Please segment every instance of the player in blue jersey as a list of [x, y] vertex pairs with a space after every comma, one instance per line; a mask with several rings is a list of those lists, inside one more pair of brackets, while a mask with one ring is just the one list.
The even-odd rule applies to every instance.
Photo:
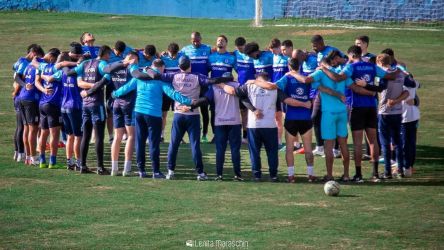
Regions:
[[[135, 111], [137, 140], [136, 147], [137, 161], [137, 165], [139, 169], [139, 177], [143, 178], [147, 177], [145, 166], [145, 147], [147, 138], [149, 138], [150, 154], [153, 172], [152, 179], [162, 179], [166, 177], [160, 170], [160, 149], [159, 147], [160, 141], [162, 117], [161, 119], [162, 93], [166, 93], [170, 97], [182, 104], [188, 105], [192, 105], [192, 100], [182, 95], [171, 86], [171, 84], [157, 80], [151, 81], [146, 81], [133, 78], [130, 82], [117, 89], [113, 94], [117, 97], [123, 97], [137, 90], [136, 95]], [[152, 68], [155, 72], [159, 74], [163, 73], [165, 67], [162, 60], [157, 59], [153, 61]]]
[[289, 57], [287, 58], [292, 58], [293, 52], [294, 51], [293, 46], [293, 42], [290, 40], [283, 40], [281, 44], [281, 51], [283, 55]]
[[[233, 52], [236, 58], [236, 65], [235, 69], [237, 73], [237, 80], [241, 86], [249, 80], [255, 79], [255, 73], [253, 59], [245, 54], [244, 50], [246, 43], [245, 37], [239, 37], [235, 39], [235, 44], [236, 50]], [[248, 115], [247, 108], [241, 103], [240, 105], [242, 121], [243, 135], [242, 143], [247, 144], [247, 125]]]
[[[191, 44], [186, 46], [181, 49], [181, 54], [188, 56], [191, 61], [191, 72], [201, 74], [208, 77], [209, 68], [208, 67], [208, 58], [211, 53], [211, 47], [208, 45], [202, 43], [202, 35], [196, 31], [191, 33]], [[201, 141], [204, 143], [208, 143], [207, 132], [208, 134], [208, 127], [210, 123], [210, 119], [208, 106], [202, 105], [200, 109], [202, 117], [202, 137]], [[202, 94], [206, 92], [204, 88]]]
[[[178, 65], [178, 60], [182, 54], [179, 50], [179, 45], [173, 42], [169, 44], [166, 53], [163, 53], [160, 58], [164, 62], [165, 68], [165, 73], [171, 73], [180, 72]], [[174, 108], [174, 101], [170, 98], [167, 95], [163, 94], [162, 107], [162, 125], [161, 142], [164, 142], [164, 133], [166, 125], [168, 111], [171, 109], [173, 112]]]
[[342, 59], [341, 61], [340, 59], [340, 64], [345, 64], [346, 60], [345, 55], [338, 49], [334, 47], [325, 44], [323, 37], [320, 35], [315, 35], [311, 38], [312, 48], [317, 54], [317, 61], [319, 65], [322, 60], [322, 59], [328, 55], [331, 51], [338, 51]]
[[82, 45], [82, 49], [83, 53], [82, 53], [85, 57], [94, 59], [95, 58], [99, 55], [98, 54], [100, 47], [98, 46], [94, 46], [95, 40], [95, 39], [94, 35], [88, 32], [83, 32], [80, 38], [80, 42]]
[[[39, 139], [40, 163], [40, 168], [60, 168], [61, 166], [57, 164], [56, 160], [61, 126], [62, 126], [61, 107], [62, 89], [63, 87], [61, 81], [55, 81], [49, 82], [42, 79], [41, 75], [50, 76], [56, 72], [55, 63], [61, 51], [55, 48], [48, 51], [48, 52], [44, 57], [44, 62], [43, 62], [33, 66], [37, 67], [35, 86], [42, 94], [39, 102], [40, 118], [40, 135]], [[49, 165], [47, 164], [45, 155], [47, 139], [50, 135], [50, 154]]]
[[[364, 130], [369, 141], [371, 152], [371, 156], [373, 163], [373, 171], [372, 180], [377, 181], [378, 175], [379, 147], [376, 140], [377, 116], [377, 100], [375, 96], [375, 92], [366, 90], [368, 93], [363, 94], [354, 90], [356, 89], [351, 89], [347, 94], [347, 104], [351, 107], [350, 118], [350, 125], [352, 133], [354, 148], [354, 156], [356, 173], [352, 180], [359, 183], [363, 181], [361, 168], [362, 154], [362, 145]], [[390, 79], [395, 79], [397, 72], [387, 74], [384, 70], [372, 63], [361, 61], [362, 49], [355, 45], [350, 47], [347, 51], [350, 63], [338, 74], [331, 71], [328, 66], [323, 65], [321, 70], [335, 81], [342, 81], [348, 78], [355, 82], [359, 79], [364, 79], [370, 85], [374, 85], [375, 77]]]
[[273, 55], [271, 51], [260, 51], [259, 46], [256, 42], [251, 42], [247, 44], [246, 43], [244, 51], [249, 57], [253, 58], [253, 62], [255, 70], [255, 74], [264, 72], [271, 76], [273, 75]]
[[[21, 74], [19, 69], [15, 76], [15, 82], [21, 86], [20, 92], [18, 97], [20, 101], [20, 111], [24, 125], [23, 136], [26, 157], [25, 164], [37, 166], [38, 164], [38, 159], [36, 155], [36, 150], [39, 116], [38, 104], [40, 97], [40, 93], [35, 86], [35, 74], [37, 69], [28, 62], [21, 65], [23, 66], [27, 65]], [[44, 56], [44, 50], [38, 45], [34, 45], [29, 50], [27, 58], [34, 60]]]
[[360, 47], [362, 51], [361, 60], [367, 62], [376, 63], [376, 55], [372, 54], [373, 53], [368, 52], [368, 48], [370, 40], [368, 36], [364, 35], [363, 35], [355, 38], [355, 45]]
[[[104, 130], [106, 118], [106, 113], [104, 105], [104, 95], [103, 90], [99, 90], [94, 95], [83, 98], [83, 103], [82, 112], [83, 122], [82, 126], [83, 130], [83, 135], [81, 145], [81, 160], [80, 173], [88, 173], [89, 169], [86, 165], [86, 161], [93, 128], [95, 133], [95, 146], [97, 161], [97, 174], [101, 175], [109, 173], [104, 167], [103, 159], [104, 141]], [[100, 48], [98, 58], [84, 61], [79, 65], [67, 74], [70, 76], [77, 74], [77, 78], [78, 86], [84, 89], [89, 89], [93, 87], [95, 83], [101, 80], [109, 80], [109, 76], [105, 76], [104, 69], [112, 51], [110, 47], [105, 45]]]
[[157, 59], [157, 54], [156, 47], [153, 45], [146, 45], [143, 51], [139, 51], [138, 53], [139, 57], [139, 64], [138, 62], [139, 68], [141, 68], [150, 67], [155, 59]]

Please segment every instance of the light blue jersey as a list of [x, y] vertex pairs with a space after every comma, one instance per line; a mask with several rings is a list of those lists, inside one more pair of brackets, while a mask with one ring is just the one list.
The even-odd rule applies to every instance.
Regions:
[[288, 66], [288, 62], [289, 58], [286, 56], [282, 54], [277, 54], [279, 55], [274, 54], [273, 57], [273, 63], [272, 67], [273, 69], [273, 73], [271, 77], [271, 81], [274, 82], [278, 81], [280, 79], [289, 71]]
[[171, 98], [177, 102], [187, 105], [191, 105], [191, 99], [188, 98], [182, 95], [177, 91], [175, 91], [171, 84], [162, 81], [156, 80], [148, 81], [144, 81], [139, 79], [133, 78], [131, 81], [121, 87], [117, 90], [113, 92], [114, 96], [118, 97], [126, 95], [130, 92], [136, 90], [136, 97], [135, 112], [136, 112], [157, 117], [162, 117], [162, 94], [164, 93]]
[[238, 82], [242, 85], [246, 83], [249, 80], [255, 79], [255, 71], [254, 66], [253, 59], [245, 54], [235, 49], [234, 54], [236, 58], [236, 65], [235, 69], [237, 73], [238, 77]]
[[192, 44], [182, 48], [181, 52], [185, 55], [189, 57], [191, 62], [191, 72], [201, 74], [207, 76], [209, 71], [208, 64], [208, 59], [211, 53], [211, 47], [205, 44], [201, 44], [198, 48], [195, 48]]
[[139, 63], [138, 62], [139, 68], [151, 67], [150, 66], [152, 65], [153, 61], [157, 59], [157, 57], [155, 56], [151, 57], [151, 59], [148, 59], [144, 56], [143, 51], [139, 51], [138, 53]]
[[114, 52], [113, 50], [110, 55], [110, 60], [109, 58], [108, 62], [111, 63], [119, 61], [124, 60], [124, 59], [128, 54], [129, 52], [133, 50], [134, 49], [128, 46], [127, 45], [125, 49], [118, 57]]
[[228, 52], [223, 53], [215, 52], [209, 56], [208, 61], [208, 65], [210, 69], [212, 78], [221, 76], [225, 73], [228, 72], [232, 73], [232, 69], [236, 66], [236, 60], [234, 55]]
[[178, 59], [183, 55], [180, 51], [174, 58], [168, 55], [162, 55], [160, 59], [164, 62], [165, 66], [165, 73], [171, 73], [180, 72], [179, 64]]
[[318, 66], [322, 60], [332, 51], [339, 51], [339, 52], [342, 58], [343, 56], [344, 58], [344, 54], [338, 49], [334, 47], [330, 46], [325, 46], [323, 50], [318, 52], [317, 53], [317, 60]]
[[273, 74], [273, 53], [269, 51], [262, 51], [260, 54], [259, 58], [253, 60], [255, 71], [255, 73], [263, 73], [263, 72], [267, 73], [270, 79], [272, 79], [271, 78]]
[[91, 46], [83, 45], [82, 47], [83, 55], [88, 55], [93, 59], [97, 57], [98, 57], [100, 48], [99, 46]]

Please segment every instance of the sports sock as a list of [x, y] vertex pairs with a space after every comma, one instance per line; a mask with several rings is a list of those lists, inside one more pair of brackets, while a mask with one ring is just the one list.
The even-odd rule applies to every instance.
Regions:
[[288, 166], [288, 176], [294, 176], [294, 166]]
[[50, 158], [50, 164], [55, 165], [56, 163], [56, 156], [55, 155], [51, 155]]
[[361, 166], [355, 166], [356, 174], [358, 176], [362, 176], [361, 170]]
[[307, 165], [307, 175], [312, 176], [314, 176], [314, 171], [313, 166]]
[[39, 157], [41, 163], [46, 163], [46, 158], [44, 153], [41, 153], [40, 155], [40, 159]]
[[125, 172], [129, 172], [131, 171], [131, 167], [132, 163], [131, 161], [125, 161], [124, 164], [124, 170]]
[[118, 170], [118, 161], [111, 161], [112, 171], [114, 171]]

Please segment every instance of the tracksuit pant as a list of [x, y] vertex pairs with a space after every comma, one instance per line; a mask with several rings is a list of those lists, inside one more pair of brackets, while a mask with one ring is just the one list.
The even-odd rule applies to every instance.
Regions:
[[150, 158], [152, 166], [153, 173], [160, 173], [160, 145], [162, 125], [162, 118], [158, 117], [135, 112], [136, 128], [136, 150], [137, 166], [140, 172], [145, 172], [145, 165], [146, 161], [145, 156], [146, 139], [149, 138], [149, 144]]
[[396, 152], [398, 167], [398, 171], [402, 173], [404, 166], [403, 151], [401, 143], [401, 124], [402, 118], [401, 114], [397, 114], [393, 115], [378, 115], [378, 125], [380, 141], [384, 157], [385, 171], [386, 174], [391, 174], [391, 146], [390, 148], [391, 141], [394, 145], [394, 149]]
[[269, 168], [270, 178], [277, 177], [278, 163], [278, 147], [277, 128], [248, 128], [248, 139], [249, 143], [248, 145], [252, 167], [252, 171], [256, 179], [262, 177], [261, 166], [261, 160], [260, 153], [262, 145], [264, 145], [266, 151], [268, 162]]
[[223, 168], [225, 160], [225, 154], [227, 146], [227, 142], [230, 142], [231, 156], [235, 176], [241, 176], [240, 165], [241, 160], [240, 155], [241, 140], [242, 136], [241, 134], [242, 128], [240, 124], [238, 125], [225, 125], [215, 126], [215, 133], [216, 155], [216, 171], [218, 176], [223, 176]]

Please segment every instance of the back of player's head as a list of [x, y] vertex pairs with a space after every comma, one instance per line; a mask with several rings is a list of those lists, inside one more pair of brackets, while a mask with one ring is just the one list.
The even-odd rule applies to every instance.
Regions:
[[76, 42], [72, 42], [70, 45], [70, 52], [73, 54], [77, 55], [81, 55], [83, 53], [82, 46], [81, 44]]
[[36, 44], [30, 44], [27, 48], [27, 53], [30, 53], [32, 49], [40, 45]]
[[254, 53], [258, 51], [259, 51], [259, 45], [255, 42], [250, 42], [245, 45], [244, 52], [246, 55], [250, 56]]
[[261, 72], [259, 73], [258, 73], [255, 75], [256, 79], [261, 79], [265, 81], [269, 81], [269, 76], [267, 72]]
[[280, 40], [278, 38], [274, 38], [270, 41], [269, 46], [270, 49], [276, 48], [280, 48], [281, 44]]
[[337, 50], [333, 50], [328, 53], [328, 54], [325, 58], [325, 62], [330, 65], [331, 65], [331, 64], [336, 57], [341, 57], [341, 55], [339, 51]]
[[290, 40], [284, 40], [281, 45], [281, 46], [288, 47], [293, 47], [293, 42]]
[[394, 57], [394, 53], [393, 49], [389, 48], [387, 48], [382, 51], [381, 52], [381, 53], [385, 54], [389, 54], [387, 55]]
[[391, 56], [387, 54], [383, 53], [381, 54], [380, 54], [376, 57], [376, 61], [378, 65], [379, 64], [383, 66], [387, 66], [391, 65], [392, 61], [391, 60]]
[[106, 45], [102, 45], [104, 46], [101, 46], [98, 53], [99, 55], [99, 57], [103, 57], [110, 53], [111, 53], [112, 49], [108, 46]]
[[369, 40], [370, 40], [368, 36], [364, 35], [360, 36], [357, 36], [355, 40], [360, 40], [362, 42], [366, 43], [367, 45], [369, 44]]
[[57, 63], [58, 63], [66, 61], [71, 61], [71, 59], [69, 55], [69, 52], [61, 52], [57, 58], [56, 64]]
[[45, 53], [44, 52], [43, 48], [39, 45], [36, 44], [30, 48], [29, 51], [29, 52], [33, 52], [37, 57], [43, 57]]
[[153, 45], [146, 45], [144, 49], [144, 53], [147, 55], [152, 57], [156, 55], [156, 47]]
[[179, 49], [179, 45], [178, 44], [173, 42], [174, 43], [170, 43], [168, 46], [168, 51], [172, 54], [174, 55], [178, 53]]
[[355, 58], [360, 58], [362, 53], [362, 51], [361, 47], [355, 45], [351, 46], [347, 51], [347, 54], [352, 55], [354, 59]]
[[243, 37], [237, 37], [235, 40], [235, 46], [239, 47], [240, 46], [244, 46], [246, 43], [246, 39]]
[[59, 49], [57, 48], [50, 48], [52, 49], [48, 50], [47, 54], [56, 59], [60, 54], [61, 53]]
[[185, 71], [191, 67], [191, 62], [188, 56], [184, 55], [179, 58], [179, 68], [184, 71]]
[[137, 51], [136, 50], [132, 50], [128, 52], [127, 56], [131, 56], [137, 58], [139, 57], [139, 55]]
[[118, 40], [118, 42], [117, 40], [114, 46], [114, 48], [117, 52], [122, 53], [124, 52], [126, 48], [126, 44], [122, 41]]
[[218, 38], [223, 38], [227, 44], [228, 42], [228, 40], [226, 36], [222, 34], [217, 37]]
[[200, 38], [201, 38], [201, 36], [200, 32], [196, 31], [195, 31], [191, 33], [191, 37]]
[[288, 64], [291, 70], [296, 71], [298, 71], [300, 66], [299, 60], [296, 58], [291, 58], [288, 62]]
[[318, 34], [316, 35], [314, 35], [311, 39], [311, 43], [319, 43], [324, 42], [324, 40], [322, 36]]
[[166, 65], [164, 63], [163, 60], [159, 59], [155, 59], [153, 62], [153, 66], [157, 68], [160, 68]]

